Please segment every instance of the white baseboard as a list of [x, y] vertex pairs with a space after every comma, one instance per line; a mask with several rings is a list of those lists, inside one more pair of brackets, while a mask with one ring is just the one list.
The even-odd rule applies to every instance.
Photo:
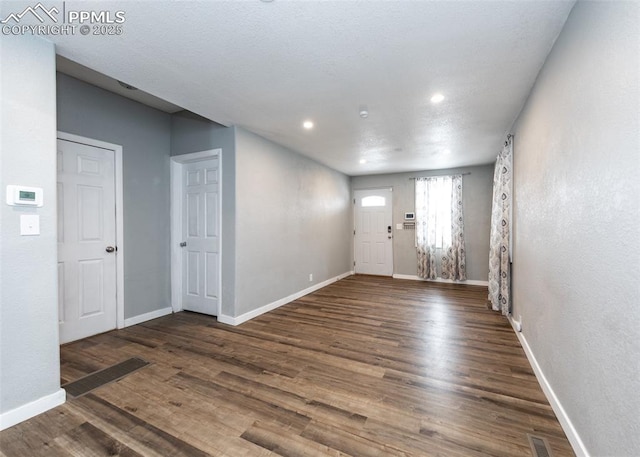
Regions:
[[413, 280], [435, 282], [446, 283], [468, 285], [473, 285], [484, 286], [488, 287], [488, 281], [474, 280], [456, 281], [449, 279], [437, 278], [433, 280], [429, 279], [420, 278], [419, 276], [415, 275], [393, 274], [393, 279], [400, 279]]
[[0, 415], [0, 431], [6, 429], [31, 418], [37, 415], [45, 412], [66, 402], [66, 391], [62, 388], [52, 394], [43, 397], [14, 409], [1, 414]]
[[138, 324], [154, 319], [167, 315], [172, 313], [173, 311], [172, 307], [168, 307], [166, 308], [160, 309], [136, 316], [129, 318], [125, 319], [124, 323], [124, 327], [126, 327]]
[[582, 440], [544, 374], [523, 333], [518, 329], [521, 328], [521, 323], [509, 316], [509, 320], [523, 349], [539, 383], [553, 410], [574, 451], [578, 457], [588, 457], [590, 456]]
[[221, 313], [217, 316], [217, 321], [228, 325], [236, 326], [242, 323], [237, 321], [238, 318], [236, 318]]
[[316, 284], [310, 287], [278, 300], [246, 313], [236, 317], [220, 314], [217, 318], [218, 322], [234, 326], [236, 326], [256, 317], [293, 301], [299, 298], [329, 285], [353, 274], [354, 272], [350, 271], [337, 276]]

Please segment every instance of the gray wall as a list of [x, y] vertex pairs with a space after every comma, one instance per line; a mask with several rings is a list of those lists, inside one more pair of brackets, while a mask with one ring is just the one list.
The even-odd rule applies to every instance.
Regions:
[[640, 4], [631, 2], [577, 2], [538, 78], [514, 129], [514, 222], [513, 291], [514, 315], [522, 314], [524, 335], [543, 372], [591, 455], [596, 456], [640, 456], [640, 281], [640, 116], [638, 19], [640, 15]]
[[235, 161], [235, 127], [228, 128], [188, 112], [180, 112], [171, 116], [171, 155], [178, 155], [218, 148], [222, 149], [221, 155], [222, 171], [222, 243], [221, 247], [222, 263], [221, 281], [222, 285], [222, 314], [233, 316], [235, 304], [235, 245], [236, 241], [235, 228], [235, 181], [236, 168]]
[[[233, 131], [233, 128], [229, 128], [188, 111], [181, 111], [171, 115], [171, 155], [178, 155], [218, 148], [221, 141], [228, 136], [232, 138], [233, 134], [228, 133]], [[225, 146], [232, 145], [228, 141]]]
[[352, 178], [352, 190], [385, 187], [393, 187], [393, 217], [394, 237], [393, 241], [394, 261], [394, 274], [417, 275], [417, 257], [415, 245], [415, 230], [395, 230], [396, 224], [404, 222], [404, 212], [415, 211], [415, 181], [409, 178], [426, 176], [465, 173], [470, 172], [471, 174], [463, 176], [463, 203], [466, 255], [467, 279], [488, 281], [489, 245], [490, 220], [493, 178], [493, 164], [466, 168], [425, 171], [421, 172], [358, 176]]
[[[1, 78], [0, 157], [3, 201], [6, 185], [13, 184], [42, 187], [44, 192], [44, 207], [28, 209], [0, 204], [1, 227], [0, 234], [0, 412], [4, 413], [59, 391], [59, 362], [57, 289], [56, 182], [55, 53], [53, 44], [43, 40], [26, 36], [3, 36], [0, 49], [2, 65]], [[19, 236], [19, 221], [22, 214], [36, 214], [40, 216], [41, 236]]]
[[[236, 133], [236, 298], [235, 317], [351, 270], [350, 201], [350, 182], [349, 177], [238, 127]], [[309, 282], [308, 275], [313, 273], [313, 282]]]
[[62, 74], [58, 74], [58, 130], [123, 146], [124, 230], [124, 275], [125, 319], [170, 306], [170, 253], [169, 194], [170, 184], [169, 159], [171, 143], [170, 135], [171, 123], [170, 115], [80, 81]]

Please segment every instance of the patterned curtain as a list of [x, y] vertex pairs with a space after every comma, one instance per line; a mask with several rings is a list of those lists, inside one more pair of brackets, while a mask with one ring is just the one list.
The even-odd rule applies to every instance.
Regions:
[[425, 279], [436, 279], [437, 275], [436, 270], [436, 235], [437, 213], [433, 205], [429, 205], [429, 201], [434, 201], [437, 192], [435, 179], [427, 178], [416, 178], [415, 187], [416, 194], [415, 198], [416, 216], [416, 238], [418, 261], [418, 276]]
[[450, 244], [446, 250], [446, 255], [443, 255], [442, 262], [442, 277], [454, 280], [466, 280], [466, 264], [462, 202], [462, 175], [456, 175], [451, 177], [451, 231]]
[[425, 279], [434, 279], [438, 278], [437, 269], [437, 254], [441, 253], [441, 264], [442, 270], [441, 277], [456, 280], [466, 280], [462, 206], [462, 175], [422, 178], [416, 178], [416, 239], [418, 259], [418, 276]]
[[512, 191], [512, 173], [513, 137], [509, 135], [504, 147], [498, 155], [494, 172], [493, 199], [491, 221], [490, 244], [489, 287], [489, 298], [492, 309], [506, 315], [510, 314], [510, 238]]

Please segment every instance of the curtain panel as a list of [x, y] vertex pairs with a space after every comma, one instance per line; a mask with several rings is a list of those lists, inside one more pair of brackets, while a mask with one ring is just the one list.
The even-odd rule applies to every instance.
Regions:
[[464, 232], [462, 196], [462, 175], [456, 175], [451, 177], [451, 228], [450, 243], [446, 250], [446, 254], [442, 258], [442, 278], [454, 280], [466, 280], [466, 262]]
[[489, 284], [489, 299], [492, 309], [506, 315], [510, 314], [511, 308], [510, 285], [511, 280], [510, 261], [510, 242], [512, 199], [512, 171], [513, 149], [513, 137], [509, 135], [504, 147], [498, 155], [494, 171], [493, 197], [491, 221], [490, 245]]
[[446, 279], [459, 280], [466, 280], [466, 267], [462, 205], [462, 175], [421, 178], [416, 178], [415, 190], [416, 224], [416, 241], [418, 261], [418, 276], [425, 279], [434, 279], [438, 278], [437, 267], [437, 255], [441, 255], [441, 277]]

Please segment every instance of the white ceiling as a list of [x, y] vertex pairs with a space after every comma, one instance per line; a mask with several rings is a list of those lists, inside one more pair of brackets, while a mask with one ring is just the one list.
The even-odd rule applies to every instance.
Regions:
[[[51, 36], [59, 54], [224, 125], [236, 124], [350, 175], [458, 167], [492, 162], [524, 102], [545, 59], [573, 6], [574, 1], [272, 1], [149, 2], [99, 1], [90, 3], [66, 1], [66, 10], [125, 11], [126, 19], [121, 36]], [[445, 100], [436, 106], [428, 99], [437, 91], [445, 95]], [[361, 105], [367, 105], [370, 117], [362, 120], [358, 115]], [[310, 118], [315, 124], [314, 130], [304, 130], [300, 124]], [[16, 6], [2, 5], [3, 17]]]

